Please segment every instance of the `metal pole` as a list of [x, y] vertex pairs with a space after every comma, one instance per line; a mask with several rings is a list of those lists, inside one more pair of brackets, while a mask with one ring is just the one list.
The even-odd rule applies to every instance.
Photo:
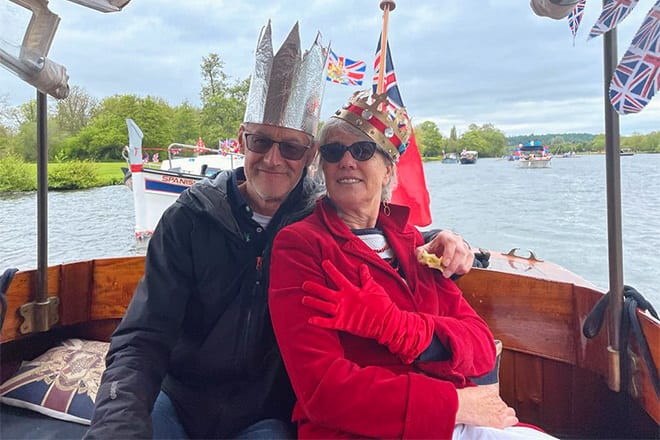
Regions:
[[37, 220], [37, 237], [38, 241], [37, 250], [38, 273], [37, 288], [35, 299], [35, 303], [43, 303], [47, 301], [48, 293], [48, 230], [47, 226], [48, 214], [48, 155], [47, 132], [47, 96], [44, 92], [37, 91]]
[[620, 152], [620, 137], [619, 116], [614, 109], [609, 100], [609, 85], [618, 62], [617, 49], [617, 30], [615, 28], [604, 34], [603, 46], [604, 54], [604, 102], [605, 124], [607, 201], [608, 243], [609, 273], [609, 302], [609, 344], [608, 349], [609, 365], [608, 386], [615, 391], [619, 391], [621, 387], [620, 380], [620, 328], [623, 305], [623, 263], [622, 240]]

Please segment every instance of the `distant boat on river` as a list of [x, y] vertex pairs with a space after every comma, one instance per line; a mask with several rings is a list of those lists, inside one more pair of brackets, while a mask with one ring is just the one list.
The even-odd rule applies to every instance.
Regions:
[[460, 161], [458, 157], [458, 153], [452, 152], [443, 155], [442, 162], [444, 164], [458, 164]]
[[478, 152], [473, 150], [465, 150], [465, 149], [461, 152], [460, 157], [460, 163], [463, 164], [476, 164], [478, 157]]
[[549, 168], [552, 157], [547, 146], [542, 145], [541, 142], [535, 141], [531, 141], [526, 144], [520, 144], [516, 149], [514, 154], [519, 157], [518, 164], [519, 168]]

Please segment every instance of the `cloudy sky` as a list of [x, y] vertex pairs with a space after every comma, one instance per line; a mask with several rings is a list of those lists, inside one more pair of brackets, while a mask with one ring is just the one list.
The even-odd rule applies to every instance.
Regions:
[[[566, 20], [557, 21], [533, 15], [527, 0], [399, 0], [389, 19], [389, 39], [402, 97], [415, 123], [432, 119], [446, 136], [454, 125], [461, 134], [470, 123], [491, 123], [508, 135], [575, 132], [604, 133], [603, 107], [602, 38], [586, 41], [589, 29], [600, 13], [601, 1], [589, 0], [575, 46]], [[299, 20], [303, 47], [310, 46], [318, 30], [338, 55], [367, 61], [369, 76], [382, 21], [379, 0], [296, 0], [266, 2], [262, 0], [132, 0], [121, 13], [103, 14], [64, 0], [51, 0], [48, 7], [62, 18], [48, 57], [67, 67], [71, 85], [77, 85], [99, 99], [116, 94], [162, 97], [174, 106], [184, 102], [199, 105], [201, 58], [214, 51], [225, 61], [225, 72], [235, 80], [251, 75], [254, 49], [261, 27], [271, 18], [275, 48], [279, 46], [294, 23]], [[660, 129], [660, 98], [656, 97], [640, 114], [621, 117], [621, 134], [646, 133]], [[5, 69], [0, 69], [0, 96], [14, 106], [34, 98], [34, 90]], [[619, 55], [623, 54], [653, 1], [643, 0], [619, 28]], [[330, 116], [356, 88], [327, 83], [321, 117]], [[12, 12], [16, 4], [0, 0], [0, 38], [9, 39], [23, 26]]]

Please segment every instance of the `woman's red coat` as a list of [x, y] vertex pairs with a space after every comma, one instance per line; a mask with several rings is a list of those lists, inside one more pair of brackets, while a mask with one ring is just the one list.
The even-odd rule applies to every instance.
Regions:
[[[384, 232], [404, 271], [406, 280], [348, 229], [327, 199], [321, 199], [312, 215], [281, 230], [275, 239], [271, 259], [269, 303], [275, 333], [297, 400], [293, 416], [299, 427], [298, 435], [302, 438], [335, 438], [358, 437], [393, 438], [451, 438], [458, 404], [456, 389], [472, 385], [468, 378], [482, 375], [493, 369], [495, 358], [493, 337], [486, 324], [466, 302], [457, 286], [438, 271], [419, 264], [415, 257], [414, 249], [423, 244], [423, 238], [414, 226], [407, 225], [408, 208], [392, 205], [388, 216], [381, 209], [377, 226]], [[313, 326], [307, 322], [313, 311], [300, 303], [305, 294], [301, 288], [304, 281], [313, 281], [333, 287], [321, 267], [321, 262], [328, 258], [352, 283], [359, 284], [358, 266], [367, 263], [375, 280], [381, 285], [400, 309], [434, 315], [435, 336], [452, 352], [451, 360], [406, 365], [374, 340]]]

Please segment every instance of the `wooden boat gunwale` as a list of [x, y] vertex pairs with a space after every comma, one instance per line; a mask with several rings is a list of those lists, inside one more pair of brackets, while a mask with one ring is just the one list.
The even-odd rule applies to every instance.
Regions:
[[[640, 364], [635, 378], [638, 391], [637, 401], [623, 393], [618, 395], [607, 388], [608, 359], [604, 349], [607, 345], [607, 336], [605, 332], [587, 341], [580, 330], [587, 314], [604, 294], [587, 281], [554, 264], [493, 252], [491, 256], [492, 268], [474, 270], [457, 281], [466, 298], [488, 323], [496, 337], [504, 344], [500, 385], [503, 398], [516, 409], [522, 420], [537, 424], [563, 437], [600, 437], [616, 428], [613, 423], [631, 429], [623, 420], [636, 420], [638, 432], [632, 431], [632, 437], [646, 438], [660, 419], [660, 408], [645, 366]], [[36, 356], [53, 344], [67, 337], [80, 337], [106, 341], [120, 319], [143, 272], [144, 256], [97, 259], [58, 265], [48, 268], [49, 295], [59, 297], [60, 320], [50, 331], [28, 335], [20, 333], [21, 318], [16, 310], [31, 298], [37, 275], [37, 270], [18, 272], [7, 293], [9, 311], [0, 338], [3, 353], [1, 375], [4, 380], [17, 369], [21, 360]], [[656, 365], [660, 361], [660, 331], [660, 323], [645, 313], [638, 311], [642, 327], [647, 335]], [[572, 394], [601, 395], [600, 407], [605, 409], [606, 417], [598, 415], [600, 411], [587, 412], [582, 400]], [[622, 400], [626, 409], [625, 417], [612, 415]], [[565, 395], [561, 392], [562, 386], [571, 391]], [[573, 413], [588, 419], [580, 422]]]

